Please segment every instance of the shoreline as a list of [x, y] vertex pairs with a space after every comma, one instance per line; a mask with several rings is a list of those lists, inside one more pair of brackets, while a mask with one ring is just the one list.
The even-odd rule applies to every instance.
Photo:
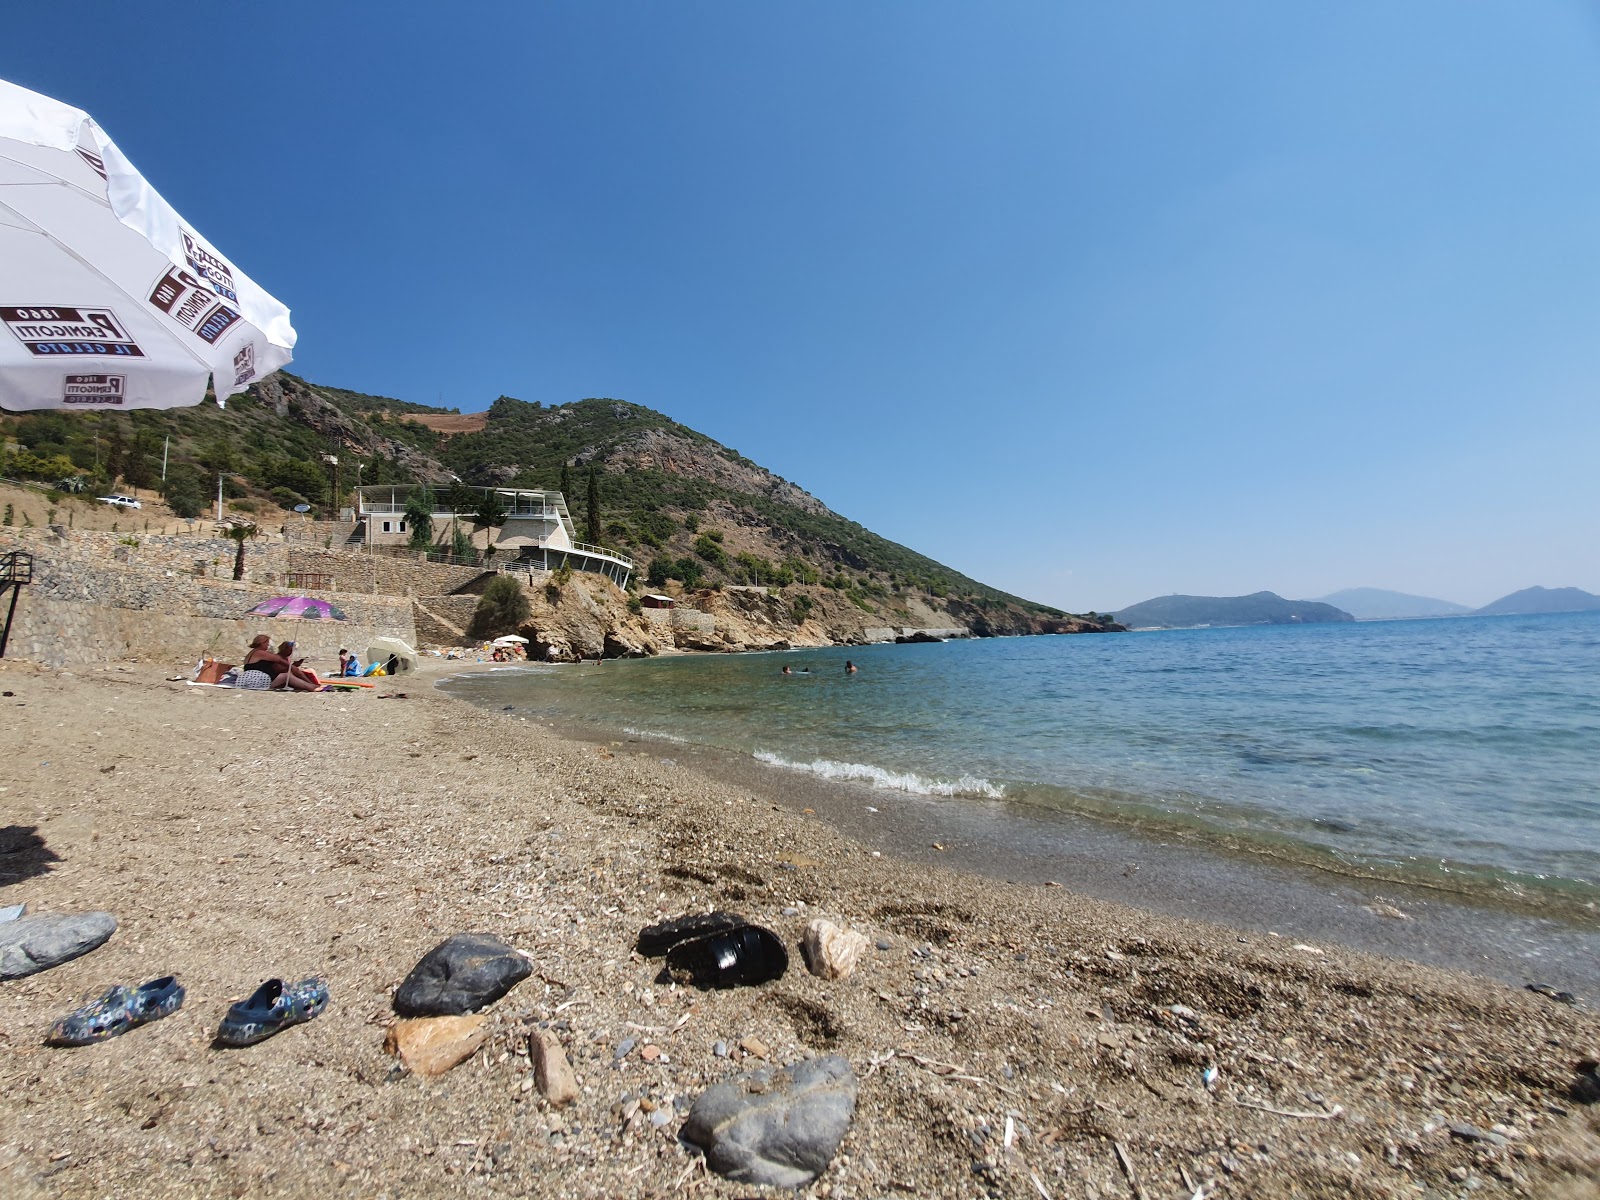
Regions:
[[[1600, 1161], [1596, 1111], [1572, 1102], [1573, 1062], [1600, 1049], [1600, 1016], [1476, 977], [1151, 913], [1058, 888], [1005, 883], [882, 854], [809, 815], [651, 752], [564, 740], [535, 722], [467, 705], [428, 686], [447, 664], [358, 697], [258, 695], [152, 682], [148, 667], [51, 672], [6, 662], [0, 670], [17, 751], [0, 769], [4, 825], [34, 830], [43, 843], [0, 856], [0, 899], [41, 912], [112, 908], [122, 927], [95, 953], [0, 988], [0, 1183], [14, 1196], [104, 1196], [137, 1172], [153, 1195], [751, 1195], [752, 1188], [701, 1175], [674, 1135], [688, 1104], [711, 1082], [764, 1061], [722, 1059], [713, 1046], [760, 1042], [774, 1064], [816, 1052], [843, 1054], [861, 1082], [853, 1124], [827, 1173], [800, 1196], [1128, 1196], [1133, 1170], [1151, 1194], [1254, 1196], [1443, 1194], [1587, 1196]], [[441, 938], [472, 929], [501, 935], [532, 957], [536, 973], [491, 1009], [484, 1050], [436, 1080], [401, 1075], [381, 1049], [393, 985]], [[792, 943], [813, 914], [862, 931], [872, 947], [853, 976], [826, 984], [794, 962], [777, 983], [706, 994], [655, 982], [659, 965], [630, 953], [642, 925], [709, 906], [736, 907]], [[37, 1041], [49, 1021], [107, 986], [172, 972], [190, 989], [178, 1014], [96, 1047], [54, 1051]], [[266, 975], [327, 977], [334, 1001], [324, 1017], [245, 1051], [213, 1051], [209, 1040], [224, 1007]], [[558, 1033], [585, 1089], [573, 1108], [552, 1112], [532, 1087], [524, 1031], [543, 1022]], [[662, 1128], [630, 1121], [642, 1101], [674, 1114]], [[1451, 1134], [1449, 1122], [1486, 1133], [1483, 1139]]]
[[[560, 736], [596, 745], [650, 747], [732, 786], [751, 789], [793, 811], [813, 810], [838, 831], [908, 862], [948, 867], [998, 881], [1059, 884], [1075, 892], [1175, 917], [1191, 917], [1236, 930], [1337, 942], [1346, 948], [1484, 976], [1517, 987], [1534, 981], [1600, 998], [1600, 931], [1590, 913], [1504, 897], [1321, 867], [1316, 863], [1198, 836], [1185, 837], [1102, 814], [1073, 812], [1007, 799], [912, 794], [852, 780], [825, 778], [720, 747], [558, 715], [546, 725]], [[453, 671], [434, 684], [449, 698], [487, 711], [497, 706], [449, 688]]]

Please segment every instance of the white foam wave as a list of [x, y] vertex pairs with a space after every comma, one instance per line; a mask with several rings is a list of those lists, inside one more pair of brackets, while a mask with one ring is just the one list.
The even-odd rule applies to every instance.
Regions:
[[689, 739], [673, 734], [656, 731], [644, 730], [629, 726], [622, 726], [622, 732], [626, 735], [643, 739], [681, 744], [689, 744]]
[[1004, 798], [1004, 788], [980, 777], [964, 776], [954, 780], [932, 779], [908, 772], [903, 773], [868, 764], [850, 763], [819, 759], [806, 763], [793, 761], [771, 752], [757, 751], [754, 756], [758, 761], [781, 768], [806, 772], [827, 779], [865, 782], [876, 788], [921, 795], [968, 796], [995, 799]]

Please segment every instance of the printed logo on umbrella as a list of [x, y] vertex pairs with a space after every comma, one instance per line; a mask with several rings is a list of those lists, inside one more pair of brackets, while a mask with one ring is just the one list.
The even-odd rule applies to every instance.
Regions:
[[247, 616], [274, 617], [314, 620], [347, 620], [346, 614], [336, 606], [326, 601], [309, 597], [283, 596], [264, 601], [250, 610]]

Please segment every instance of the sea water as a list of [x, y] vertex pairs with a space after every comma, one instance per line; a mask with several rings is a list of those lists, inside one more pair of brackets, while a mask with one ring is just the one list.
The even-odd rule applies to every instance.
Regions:
[[995, 840], [1025, 819], [1031, 836], [1055, 814], [1366, 879], [1388, 880], [1510, 902], [1592, 923], [1600, 900], [1600, 616], [1592, 613], [1016, 638], [529, 667], [458, 679], [448, 685], [485, 704], [654, 741], [716, 747], [778, 768], [979, 812]]

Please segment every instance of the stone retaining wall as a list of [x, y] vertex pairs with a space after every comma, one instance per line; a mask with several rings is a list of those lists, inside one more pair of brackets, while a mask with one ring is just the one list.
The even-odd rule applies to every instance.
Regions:
[[[199, 577], [231, 580], [237, 545], [228, 538], [185, 535], [123, 534], [104, 531], [70, 530], [58, 525], [45, 528], [6, 528], [0, 531], [0, 549], [21, 549], [55, 562], [139, 568], [161, 577]], [[245, 581], [282, 585], [289, 568], [285, 544], [273, 534], [245, 541]]]
[[[52, 666], [113, 661], [142, 661], [175, 668], [191, 666], [205, 652], [238, 663], [251, 636], [264, 631], [275, 641], [294, 640], [315, 669], [332, 668], [343, 645], [363, 655], [372, 636], [397, 636], [413, 642], [415, 631], [410, 600], [385, 596], [319, 593], [346, 612], [343, 622], [246, 617], [248, 609], [283, 592], [282, 584], [203, 577], [180, 569], [185, 554], [192, 560], [212, 543], [227, 548], [231, 573], [233, 542], [190, 538], [142, 539], [139, 548], [120, 545], [117, 536], [63, 531], [42, 536], [0, 536], [0, 550], [21, 549], [34, 554], [34, 582], [22, 588], [6, 655]], [[4, 531], [32, 535], [39, 531]]]
[[373, 592], [398, 596], [427, 596], [446, 595], [470, 585], [486, 572], [481, 568], [428, 562], [421, 558], [413, 559], [326, 549], [295, 543], [286, 548], [286, 568], [288, 572], [324, 575], [329, 577], [335, 590], [347, 592]]

